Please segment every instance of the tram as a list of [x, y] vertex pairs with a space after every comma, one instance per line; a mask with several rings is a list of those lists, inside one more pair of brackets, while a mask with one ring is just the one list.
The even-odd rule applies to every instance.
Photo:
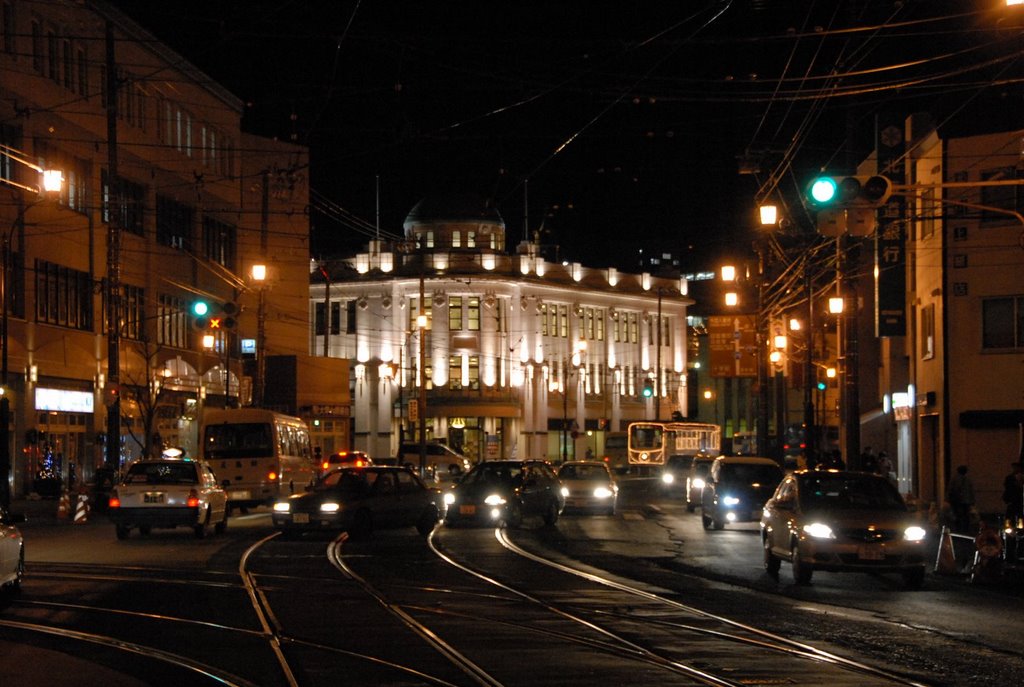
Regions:
[[696, 422], [674, 422], [642, 421], [630, 423], [627, 429], [628, 457], [630, 465], [664, 465], [670, 457], [704, 455], [715, 457], [721, 454], [721, 429], [717, 424]]

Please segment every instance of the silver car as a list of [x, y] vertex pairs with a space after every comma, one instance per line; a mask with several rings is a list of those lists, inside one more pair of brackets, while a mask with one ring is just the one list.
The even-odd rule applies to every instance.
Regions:
[[22, 536], [15, 524], [25, 521], [24, 515], [10, 513], [0, 508], [0, 587], [13, 591], [20, 589], [21, 580], [24, 574], [25, 564], [24, 544]]
[[132, 528], [137, 528], [142, 535], [148, 535], [153, 528], [191, 527], [198, 538], [205, 537], [211, 525], [219, 535], [226, 529], [228, 515], [227, 494], [219, 484], [211, 468], [207, 463], [186, 458], [166, 458], [141, 460], [130, 465], [121, 482], [112, 490], [108, 503], [108, 513], [115, 526], [117, 539], [127, 539]]
[[558, 471], [558, 477], [567, 493], [565, 500], [565, 510], [597, 511], [613, 516], [616, 512], [618, 488], [617, 484], [606, 464], [600, 461], [570, 461], [562, 464]]

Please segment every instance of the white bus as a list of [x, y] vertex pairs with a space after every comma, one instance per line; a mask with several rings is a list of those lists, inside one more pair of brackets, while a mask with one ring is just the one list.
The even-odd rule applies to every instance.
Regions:
[[308, 427], [302, 419], [262, 409], [242, 408], [238, 409], [210, 409], [204, 414], [200, 447], [201, 457], [209, 463], [227, 491], [229, 506], [245, 507], [269, 503], [283, 495], [301, 491], [315, 479], [316, 471]]

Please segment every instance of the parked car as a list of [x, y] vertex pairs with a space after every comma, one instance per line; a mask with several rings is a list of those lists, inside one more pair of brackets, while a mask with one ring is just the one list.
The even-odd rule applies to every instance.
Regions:
[[764, 508], [761, 520], [761, 532], [765, 570], [777, 576], [782, 560], [790, 561], [796, 583], [807, 584], [815, 570], [899, 573], [908, 588], [918, 589], [926, 577], [926, 532], [915, 513], [911, 512], [896, 488], [887, 478], [875, 474], [833, 470], [804, 470], [786, 476]]
[[564, 510], [578, 510], [600, 512], [610, 515], [615, 514], [617, 504], [618, 486], [606, 463], [599, 461], [570, 461], [562, 464], [558, 470], [558, 477], [566, 492]]
[[470, 523], [496, 525], [505, 524], [511, 527], [518, 527], [526, 517], [539, 516], [547, 526], [554, 525], [564, 508], [566, 492], [550, 463], [538, 460], [481, 461], [460, 479], [453, 489], [444, 495], [448, 507], [445, 524]]
[[332, 469], [342, 467], [363, 467], [373, 465], [374, 461], [364, 452], [360, 451], [339, 451], [321, 459], [317, 475], [321, 476]]
[[440, 490], [427, 485], [408, 468], [387, 466], [337, 468], [326, 473], [306, 492], [278, 500], [273, 506], [272, 524], [287, 537], [311, 531], [344, 530], [355, 536], [367, 537], [376, 529], [414, 527], [423, 535], [428, 534], [443, 516], [444, 505]]
[[760, 521], [762, 508], [783, 478], [783, 470], [777, 462], [769, 458], [748, 456], [722, 456], [715, 459], [710, 468], [701, 497], [701, 513], [703, 528], [721, 530], [726, 523], [755, 522]]
[[122, 540], [128, 537], [132, 528], [137, 528], [142, 535], [148, 535], [153, 528], [192, 527], [197, 538], [204, 538], [212, 525], [218, 534], [226, 530], [228, 519], [227, 494], [218, 482], [211, 467], [206, 462], [179, 456], [175, 458], [169, 455], [158, 459], [142, 459], [130, 465], [121, 481], [110, 493], [108, 504], [108, 514], [115, 526], [117, 538]]
[[[426, 465], [429, 469], [431, 466], [446, 471], [449, 475], [458, 476], [467, 472], [472, 467], [469, 459], [445, 445], [437, 442], [426, 442]], [[399, 464], [418, 467], [420, 463], [420, 445], [416, 443], [401, 444], [398, 458]]]
[[23, 537], [16, 525], [25, 521], [24, 515], [7, 512], [0, 506], [0, 588], [15, 592], [19, 590], [25, 569], [25, 555]]
[[687, 475], [685, 485], [685, 494], [687, 511], [693, 513], [700, 504], [703, 491], [710, 468], [716, 458], [702, 454], [694, 457]]

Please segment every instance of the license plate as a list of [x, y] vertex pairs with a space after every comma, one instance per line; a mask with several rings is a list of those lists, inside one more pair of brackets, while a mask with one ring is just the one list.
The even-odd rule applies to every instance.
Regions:
[[160, 492], [146, 492], [143, 499], [144, 503], [153, 504], [157, 504], [164, 503], [165, 499], [165, 494]]
[[229, 498], [233, 500], [247, 500], [251, 498], [251, 492], [248, 490], [237, 490], [229, 492]]
[[305, 513], [295, 513], [292, 518], [294, 523], [299, 524], [309, 524], [309, 515]]
[[462, 515], [475, 515], [476, 511], [475, 505], [460, 505], [459, 512]]
[[871, 546], [863, 546], [858, 548], [858, 557], [862, 560], [871, 560], [873, 561], [884, 560], [885, 556], [884, 548]]

